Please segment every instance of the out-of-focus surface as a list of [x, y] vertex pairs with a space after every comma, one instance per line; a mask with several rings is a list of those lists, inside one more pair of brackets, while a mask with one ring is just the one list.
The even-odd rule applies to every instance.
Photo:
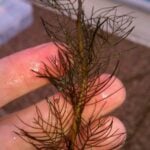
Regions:
[[[121, 58], [121, 63], [119, 76], [125, 84], [127, 91], [127, 99], [124, 105], [113, 113], [117, 116], [125, 123], [128, 133], [129, 141], [123, 149], [126, 150], [149, 150], [150, 146], [149, 147], [150, 131], [150, 94], [150, 66], [149, 68], [150, 62], [150, 49], [130, 42], [129, 41], [125, 41], [120, 45], [120, 49], [124, 48], [137, 47], [133, 50], [130, 50], [124, 54]], [[8, 43], [0, 47], [0, 58], [7, 56], [23, 49], [47, 42], [49, 42], [49, 38], [46, 33], [41, 23], [40, 17], [42, 16], [48, 19], [51, 23], [55, 23], [54, 18], [55, 15], [53, 13], [37, 8], [35, 10], [35, 21], [33, 25], [28, 29], [20, 34], [15, 38]], [[34, 92], [28, 94], [18, 99], [14, 102], [9, 104], [1, 109], [0, 112], [1, 115], [12, 112], [25, 107], [45, 97], [52, 94], [54, 91], [52, 87], [48, 86], [38, 90]]]
[[136, 8], [140, 9], [144, 11], [150, 12], [150, 0], [113, 0], [116, 1], [120, 2], [130, 5], [128, 6], [132, 6]]
[[[142, 9], [137, 8], [139, 7], [133, 7], [130, 5], [123, 5], [125, 4], [120, 2], [123, 1], [125, 2], [126, 0], [90, 0], [86, 0], [84, 4], [85, 12], [87, 16], [90, 16], [90, 11], [94, 6], [94, 9], [103, 9], [104, 7], [121, 6], [119, 7], [118, 7], [117, 14], [121, 15], [124, 14], [128, 14], [133, 16], [134, 18], [134, 24], [136, 27], [132, 33], [128, 36], [128, 39], [136, 43], [137, 43], [150, 47], [150, 29], [149, 31], [150, 23], [150, 9], [149, 11], [145, 11]], [[40, 0], [30, 0], [32, 1], [36, 4], [41, 6], [42, 8], [43, 6], [44, 5], [40, 5]], [[130, 3], [136, 2], [139, 1], [143, 1], [141, 0], [128, 0], [126, 1], [130, 1]], [[45, 2], [48, 0], [41, 0]], [[49, 9], [49, 7], [44, 7], [47, 9]], [[149, 7], [149, 5], [146, 6]], [[112, 14], [113, 16], [113, 13]]]
[[28, 3], [24, 1], [16, 0], [0, 0], [0, 34], [0, 45], [7, 42], [10, 39], [15, 36], [15, 35], [23, 30], [29, 26], [30, 26], [33, 20], [32, 15], [32, 8], [31, 4]]

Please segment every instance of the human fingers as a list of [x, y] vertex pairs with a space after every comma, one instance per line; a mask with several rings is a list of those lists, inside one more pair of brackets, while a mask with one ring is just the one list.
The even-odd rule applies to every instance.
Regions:
[[[125, 97], [125, 92], [123, 88], [122, 90], [124, 91], [119, 90], [118, 92], [114, 92], [119, 89], [123, 86], [121, 82], [117, 79], [115, 78], [114, 82], [107, 88], [97, 96], [92, 99], [93, 102], [95, 102], [95, 99], [99, 99], [102, 100], [102, 101], [98, 103], [95, 105], [89, 105], [85, 106], [85, 108], [83, 112], [83, 118], [87, 121], [92, 117], [90, 116], [97, 118], [111, 111], [117, 107], [124, 101]], [[37, 117], [37, 113], [35, 109], [35, 106], [32, 106], [30, 107], [8, 117], [2, 120], [1, 119], [0, 130], [2, 130], [1, 133], [2, 133], [0, 137], [0, 143], [5, 143], [5, 141], [9, 140], [11, 145], [15, 147], [16, 145], [20, 145], [20, 146], [24, 145], [24, 147], [28, 147], [29, 145], [22, 140], [11, 131], [16, 131], [14, 124], [25, 130], [32, 130], [32, 128], [30, 129], [16, 118], [16, 114], [21, 118], [23, 119], [23, 121], [28, 123], [29, 124], [33, 124], [33, 122], [32, 122], [34, 117]], [[47, 120], [48, 111], [49, 109], [48, 104], [44, 101], [37, 104], [39, 107], [41, 111], [43, 118]], [[56, 101], [55, 100], [59, 99], [59, 104], [60, 108], [65, 105], [62, 104], [66, 101], [60, 96], [62, 95], [58, 94], [49, 99]], [[65, 113], [66, 116], [72, 112], [72, 108], [70, 104], [66, 102], [66, 106]], [[69, 119], [65, 128], [69, 128], [71, 124], [72, 119], [70, 118], [74, 116], [71, 116], [67, 119]], [[108, 97], [103, 101], [103, 95], [106, 95], [107, 93]], [[104, 78], [108, 75], [105, 75], [101, 78]], [[9, 146], [8, 142], [5, 146]], [[103, 107], [104, 105], [105, 102], [105, 107]]]
[[43, 66], [42, 62], [46, 63], [47, 61], [47, 57], [56, 57], [57, 55], [57, 50], [58, 48], [52, 43], [48, 43], [36, 47], [30, 48], [25, 50], [6, 57], [1, 59], [0, 62], [0, 92], [1, 90], [0, 99], [0, 107], [17, 98], [23, 95], [40, 87], [48, 83], [45, 79], [37, 78], [35, 72], [34, 74], [31, 70], [38, 72]]
[[[81, 131], [83, 131], [78, 135], [77, 146], [76, 144], [77, 149], [83, 149], [83, 145], [85, 150], [92, 150], [90, 149], [97, 150], [116, 150], [120, 149], [123, 145], [126, 139], [126, 130], [124, 126], [121, 121], [118, 118], [111, 116], [108, 117], [104, 117], [91, 122], [85, 126], [84, 125]], [[83, 144], [86, 143], [86, 145]]]
[[[6, 150], [11, 150], [9, 149], [16, 150], [34, 150], [34, 147], [30, 144], [21, 139], [15, 132], [17, 132], [21, 134], [17, 127], [26, 131], [29, 133], [30, 132], [34, 134], [35, 132], [35, 137], [39, 136], [43, 136], [45, 137], [47, 135], [54, 137], [54, 133], [55, 128], [52, 128], [56, 126], [57, 126], [58, 122], [58, 120], [56, 116], [52, 114], [53, 112], [53, 110], [51, 110], [48, 103], [44, 100], [40, 102], [35, 106], [32, 106], [20, 111], [7, 116], [3, 118], [1, 118], [0, 123], [0, 144], [3, 145], [3, 149]], [[64, 114], [62, 120], [66, 117], [64, 116], [69, 116], [68, 119], [66, 119], [64, 130], [67, 130], [71, 125], [71, 124], [73, 117], [72, 112], [72, 108], [70, 104], [65, 101], [64, 100], [59, 94], [49, 98], [49, 100], [54, 104], [59, 105], [60, 108], [64, 107], [63, 110], [62, 112], [61, 110], [61, 115]], [[42, 131], [42, 127], [44, 128], [45, 125], [41, 124], [38, 126], [35, 122], [34, 124], [35, 120], [34, 118], [38, 119], [42, 114], [42, 119], [48, 122], [48, 123], [52, 125], [53, 126], [48, 126], [48, 128], [45, 132]], [[50, 133], [46, 134], [46, 131], [48, 132], [51, 127]], [[51, 116], [49, 116], [49, 113], [51, 113]], [[37, 111], [37, 107], [39, 108]], [[49, 121], [49, 117], [51, 118]], [[39, 120], [40, 122], [41, 120], [41, 119]], [[40, 109], [40, 114], [39, 112]], [[38, 129], [35, 128], [37, 127]]]
[[87, 104], [84, 110], [85, 112], [83, 114], [84, 118], [88, 118], [92, 116], [97, 116], [97, 117], [105, 115], [111, 112], [121, 105], [125, 100], [126, 96], [126, 92], [125, 88], [123, 84], [119, 79], [114, 76], [110, 77], [112, 76], [109, 74], [104, 74], [100, 76], [100, 78], [101, 82], [106, 81], [106, 83], [102, 89], [99, 93], [98, 95], [94, 96], [93, 97]]
[[[86, 147], [85, 148], [86, 150], [90, 149], [90, 145], [94, 144], [92, 148], [95, 150], [100, 150], [98, 149], [104, 150], [108, 150], [121, 148], [125, 141], [126, 137], [126, 131], [124, 126], [120, 120], [114, 117], [107, 117], [101, 124], [98, 120], [92, 123], [90, 127], [88, 125], [88, 127], [90, 130], [90, 132], [93, 132], [93, 134], [89, 135], [86, 134], [88, 133], [84, 133], [84, 136], [87, 136], [83, 138], [83, 132], [87, 132], [87, 127], [86, 127], [83, 128], [81, 133], [82, 135], [77, 142], [79, 147], [82, 147], [85, 141], [83, 140], [89, 139], [89, 140]], [[12, 133], [12, 129], [15, 131], [13, 126], [12, 125], [10, 126], [3, 126], [2, 131], [3, 139], [1, 136], [0, 138], [0, 142], [3, 148], [3, 150], [10, 150], [8, 149], [20, 150], [20, 149], [24, 150], [28, 149], [29, 150], [35, 150], [33, 146], [20, 138], [13, 132]], [[28, 130], [29, 132], [33, 132], [33, 130]], [[102, 121], [104, 119], [101, 119], [101, 123]], [[11, 132], [11, 137], [10, 135]], [[48, 135], [51, 136], [53, 135]], [[95, 138], [95, 142], [94, 140]]]

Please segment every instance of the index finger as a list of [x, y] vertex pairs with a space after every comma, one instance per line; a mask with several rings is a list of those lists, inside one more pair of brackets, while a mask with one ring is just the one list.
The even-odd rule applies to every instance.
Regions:
[[40, 78], [37, 78], [35, 74], [31, 70], [38, 72], [42, 66], [42, 62], [43, 62], [47, 61], [47, 57], [52, 56], [56, 56], [57, 54], [57, 47], [52, 43], [46, 43], [48, 44], [43, 44], [39, 46], [27, 49], [1, 59], [0, 62], [0, 107], [23, 95], [40, 87], [43, 86], [48, 83], [48, 81], [44, 79]]

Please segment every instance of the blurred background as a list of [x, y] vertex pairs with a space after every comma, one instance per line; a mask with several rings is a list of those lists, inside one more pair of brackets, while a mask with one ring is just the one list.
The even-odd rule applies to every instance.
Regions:
[[[125, 146], [123, 150], [150, 150], [149, 138], [150, 140], [150, 65], [150, 48], [148, 44], [143, 44], [134, 43], [128, 40], [126, 40], [117, 48], [122, 49], [123, 46], [127, 49], [132, 47], [136, 47], [132, 50], [130, 50], [122, 55], [121, 60], [121, 64], [119, 73], [118, 77], [123, 81], [127, 90], [127, 98], [123, 106], [116, 110], [113, 114], [120, 118], [124, 123], [127, 129], [128, 135], [128, 139]], [[4, 57], [27, 48], [41, 44], [50, 41], [50, 40], [42, 25], [40, 17], [47, 18], [52, 23], [56, 23], [54, 17], [55, 19], [55, 14], [52, 12], [41, 7], [34, 5], [33, 10], [34, 8], [34, 20], [32, 25], [27, 29], [20, 33], [12, 39], [7, 43], [0, 46], [0, 58]], [[39, 101], [41, 99], [54, 93], [54, 89], [50, 86], [46, 86], [46, 87], [39, 89], [20, 98], [4, 107], [0, 109], [0, 116], [19, 110], [28, 106], [35, 102]], [[144, 35], [142, 36], [147, 36], [146, 39], [150, 40], [150, 36]]]

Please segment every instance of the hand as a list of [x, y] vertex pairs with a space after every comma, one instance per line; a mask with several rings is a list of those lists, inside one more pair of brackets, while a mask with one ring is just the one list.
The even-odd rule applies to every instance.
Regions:
[[[51, 43], [47, 43], [49, 44], [44, 44], [37, 47], [31, 48], [6, 57], [0, 60], [0, 108], [15, 99], [48, 83], [45, 79], [37, 78], [31, 70], [40, 71], [41, 65], [41, 61], [46, 61], [46, 57], [55, 55], [57, 53], [57, 49], [55, 45]], [[26, 142], [16, 135], [13, 131], [17, 130], [14, 124], [24, 129], [29, 128], [19, 121], [19, 120], [16, 116], [20, 116], [23, 120], [29, 124], [32, 123], [33, 119], [36, 115], [35, 106], [30, 106], [30, 107], [15, 113], [9, 115], [0, 119], [0, 143], [1, 147], [0, 149], [5, 150], [30, 150], [35, 149], [31, 145]], [[104, 102], [98, 103], [95, 109], [95, 112], [99, 110], [105, 102], [105, 104], [101, 115], [105, 115], [109, 113], [121, 105], [125, 99], [126, 94], [125, 89], [121, 82], [117, 78], [113, 77], [114, 82], [104, 91], [99, 95], [95, 98], [105, 98]], [[117, 133], [125, 133], [125, 129], [123, 124], [117, 118], [110, 116], [113, 120], [113, 124], [111, 132], [117, 131]], [[112, 146], [120, 142], [120, 140], [124, 140], [126, 135], [124, 134], [119, 138], [114, 140], [115, 137], [110, 138], [109, 140], [112, 140], [111, 144], [105, 146], [101, 150], [106, 150], [111, 149]], [[46, 116], [48, 110], [46, 101], [44, 99], [36, 105], [41, 109], [42, 114]], [[87, 105], [83, 113], [83, 117], [88, 120], [93, 109], [94, 105]], [[105, 78], [108, 75], [104, 74], [101, 78]], [[119, 89], [121, 89], [117, 92], [114, 92]], [[69, 110], [69, 104], [67, 104]]]

